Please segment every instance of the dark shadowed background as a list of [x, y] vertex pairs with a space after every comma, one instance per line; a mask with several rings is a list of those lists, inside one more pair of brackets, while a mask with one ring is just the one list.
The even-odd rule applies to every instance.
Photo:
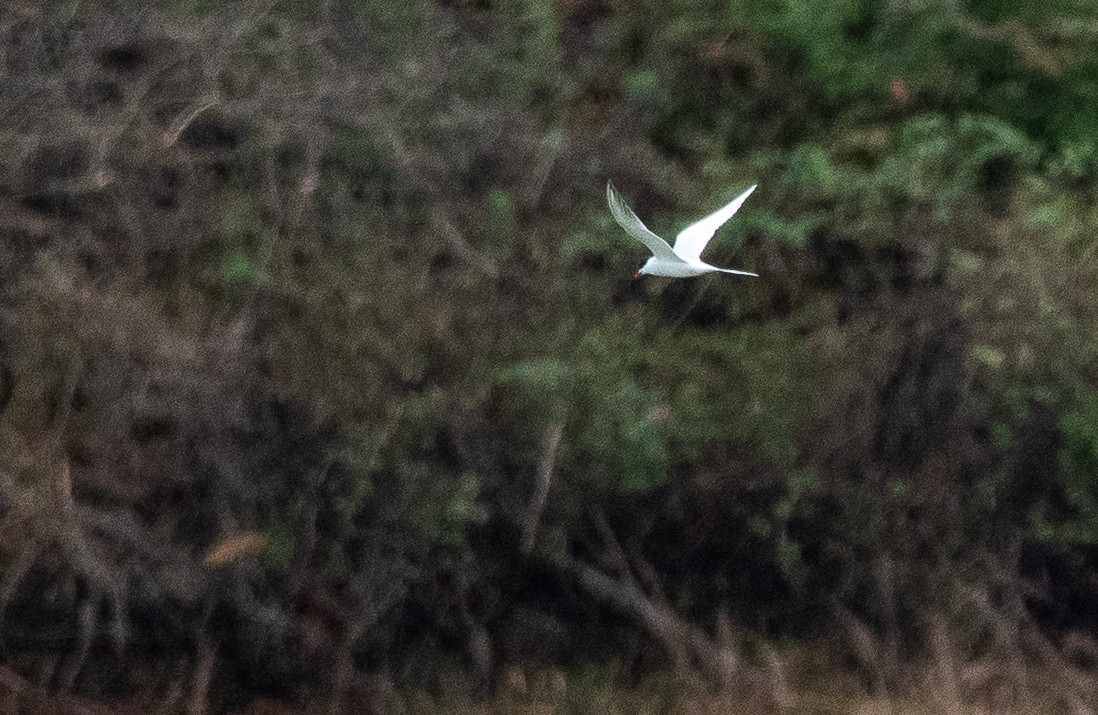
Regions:
[[[333, 0], [3, 1], [0, 23], [0, 712], [199, 713], [1096, 713], [1098, 680], [1098, 12], [1089, 0]], [[760, 278], [630, 279], [648, 254], [613, 222], [603, 200], [610, 179], [650, 227], [667, 237], [757, 182], [759, 188], [708, 248], [708, 261], [760, 273]]]

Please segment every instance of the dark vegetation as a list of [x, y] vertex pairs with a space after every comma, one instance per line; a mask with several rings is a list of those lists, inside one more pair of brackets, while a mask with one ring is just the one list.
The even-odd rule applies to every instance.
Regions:
[[[996, 712], [1095, 712], [1098, 616], [1098, 15], [1089, 1], [765, 2], [566, 0], [47, 2], [11, 2], [0, 8], [0, 645], [3, 708], [60, 696], [94, 707], [190, 713], [285, 706], [387, 712], [527, 691], [526, 674], [551, 673], [541, 695], [567, 710], [601, 712], [597, 696], [563, 702], [564, 676], [634, 686], [673, 671], [684, 692], [718, 692], [757, 709], [793, 712], [814, 687], [918, 698], [924, 684], [941, 706], [982, 703]], [[601, 199], [612, 178], [651, 227], [665, 233], [755, 182], [761, 187], [707, 252], [713, 263], [756, 269], [762, 278], [629, 282], [646, 253], [614, 225]]]

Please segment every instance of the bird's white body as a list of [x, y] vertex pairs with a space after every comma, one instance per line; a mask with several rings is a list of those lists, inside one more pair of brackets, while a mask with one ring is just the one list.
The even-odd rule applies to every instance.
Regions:
[[757, 186], [752, 186], [724, 207], [684, 229], [678, 234], [673, 248], [664, 240], [649, 230], [634, 213], [608, 182], [607, 189], [607, 200], [612, 214], [619, 225], [632, 237], [646, 245], [654, 253], [636, 274], [677, 278], [692, 277], [715, 272], [752, 276], [758, 275], [750, 272], [716, 267], [702, 261], [700, 255], [717, 230], [735, 214]]
[[723, 272], [737, 275], [758, 276], [754, 273], [731, 269], [723, 269], [699, 260], [690, 262], [662, 260], [653, 256], [637, 271], [641, 275], [651, 275], [676, 278], [694, 277], [715, 272]]
[[700, 261], [691, 262], [664, 260], [652, 256], [637, 272], [642, 275], [652, 275], [665, 277], [678, 278], [694, 277], [708, 273], [719, 271], [721, 269]]

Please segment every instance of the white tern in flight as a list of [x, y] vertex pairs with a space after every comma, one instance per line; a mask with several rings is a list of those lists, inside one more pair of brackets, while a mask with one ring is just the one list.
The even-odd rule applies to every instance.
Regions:
[[635, 278], [645, 275], [652, 275], [679, 278], [697, 276], [714, 272], [719, 272], [757, 277], [757, 273], [716, 267], [701, 261], [700, 255], [717, 230], [734, 215], [757, 186], [752, 186], [721, 209], [685, 228], [678, 234], [673, 249], [666, 241], [649, 230], [629, 207], [609, 182], [607, 188], [607, 200], [612, 214], [617, 222], [630, 236], [643, 243], [652, 251], [653, 255], [635, 274]]

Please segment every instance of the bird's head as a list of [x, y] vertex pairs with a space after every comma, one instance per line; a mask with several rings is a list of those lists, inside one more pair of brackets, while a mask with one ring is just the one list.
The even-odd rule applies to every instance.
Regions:
[[655, 257], [648, 259], [645, 263], [640, 269], [636, 271], [633, 277], [634, 280], [640, 279], [642, 276], [650, 274], [651, 268], [655, 262]]

